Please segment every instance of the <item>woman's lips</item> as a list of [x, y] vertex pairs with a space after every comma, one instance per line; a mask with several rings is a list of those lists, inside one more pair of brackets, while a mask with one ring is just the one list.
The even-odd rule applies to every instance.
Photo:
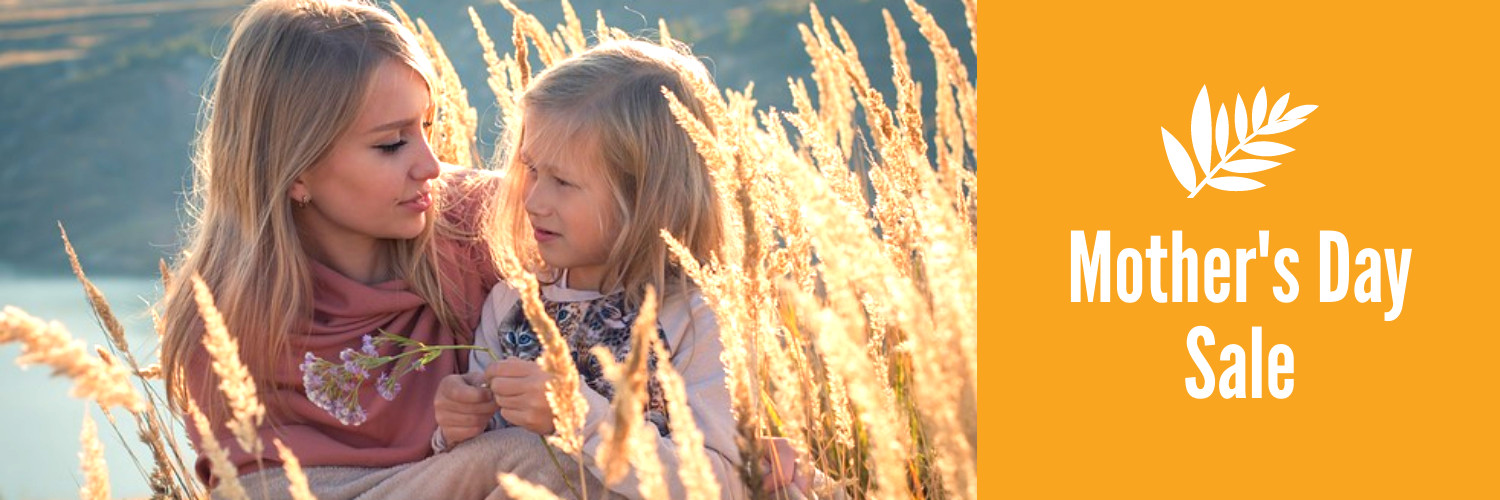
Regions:
[[541, 229], [534, 229], [535, 240], [536, 239], [538, 243], [547, 243], [561, 236], [557, 233]]
[[423, 212], [427, 210], [431, 205], [431, 198], [430, 193], [424, 192], [410, 199], [401, 202], [400, 205], [408, 208], [414, 211]]

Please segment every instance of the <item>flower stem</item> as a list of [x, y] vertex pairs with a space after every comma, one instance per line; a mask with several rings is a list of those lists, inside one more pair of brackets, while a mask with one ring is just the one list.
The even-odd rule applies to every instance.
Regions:
[[584, 500], [584, 498], [573, 484], [568, 475], [564, 470], [557, 457], [554, 448], [545, 440], [547, 439], [539, 434], [536, 436], [543, 441], [544, 447], [548, 450], [549, 457], [570, 491], [573, 493], [574, 497], [580, 500]]

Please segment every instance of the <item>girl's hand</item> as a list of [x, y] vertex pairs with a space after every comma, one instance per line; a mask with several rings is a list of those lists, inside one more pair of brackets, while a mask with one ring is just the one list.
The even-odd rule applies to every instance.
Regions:
[[484, 374], [475, 372], [463, 375], [454, 374], [446, 376], [441, 380], [434, 403], [436, 421], [447, 445], [451, 447], [476, 436], [483, 432], [497, 409], [495, 402], [486, 389], [480, 387], [486, 378]]
[[499, 407], [502, 417], [508, 422], [541, 435], [549, 435], [554, 432], [554, 415], [546, 397], [546, 383], [551, 379], [551, 375], [545, 372], [537, 362], [514, 358], [508, 358], [489, 365], [484, 373], [489, 380], [495, 403]]
[[799, 473], [796, 452], [786, 438], [778, 437], [760, 437], [759, 442], [764, 455], [760, 463], [765, 476], [761, 487], [765, 493], [784, 492], [782, 497], [794, 491], [800, 493], [802, 498], [811, 498], [811, 479], [808, 474]]

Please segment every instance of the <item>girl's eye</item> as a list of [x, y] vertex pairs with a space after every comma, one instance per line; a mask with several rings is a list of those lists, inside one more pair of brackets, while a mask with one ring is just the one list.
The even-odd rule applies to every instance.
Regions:
[[403, 139], [394, 143], [374, 146], [375, 148], [380, 150], [381, 152], [389, 154], [397, 152], [399, 149], [408, 144], [407, 140]]
[[558, 178], [556, 179], [559, 184], [564, 187], [573, 187], [576, 185], [572, 183], [562, 179]]

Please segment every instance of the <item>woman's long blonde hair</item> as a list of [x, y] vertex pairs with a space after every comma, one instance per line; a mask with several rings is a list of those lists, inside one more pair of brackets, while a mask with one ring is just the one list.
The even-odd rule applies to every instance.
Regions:
[[[522, 97], [523, 130], [531, 116], [546, 115], [551, 148], [593, 145], [604, 172], [597, 172], [614, 195], [621, 229], [610, 250], [601, 291], [623, 290], [631, 303], [639, 303], [648, 284], [665, 295], [681, 289], [686, 280], [679, 266], [675, 265], [661, 234], [664, 229], [684, 245], [698, 260], [706, 262], [720, 244], [722, 233], [719, 205], [710, 172], [688, 134], [677, 123], [661, 90], [666, 87], [702, 122], [710, 124], [702, 103], [696, 98], [686, 71], [707, 79], [707, 71], [699, 61], [684, 53], [644, 41], [619, 40], [606, 42], [556, 64], [539, 75]], [[518, 142], [506, 158], [505, 179], [496, 219], [500, 227], [490, 231], [505, 251], [514, 252], [531, 271], [548, 271], [539, 258], [525, 209], [524, 170], [518, 157], [527, 146]]]
[[[248, 7], [237, 19], [201, 116], [206, 116], [197, 141], [185, 247], [176, 259], [164, 301], [163, 366], [171, 399], [180, 407], [192, 382], [197, 397], [210, 399], [196, 402], [212, 417], [222, 415], [222, 396], [208, 377], [183, 372], [193, 357], [206, 355], [200, 344], [204, 329], [193, 298], [191, 276], [200, 275], [214, 294], [229, 332], [239, 340], [241, 357], [256, 378], [259, 392], [267, 395], [269, 378], [278, 365], [293, 363], [289, 339], [305, 329], [312, 316], [313, 290], [309, 259], [294, 223], [288, 189], [298, 177], [314, 165], [357, 116], [375, 69], [384, 61], [397, 61], [420, 73], [432, 89], [433, 66], [413, 35], [391, 15], [367, 2], [351, 0], [261, 0]], [[386, 240], [386, 259], [449, 328], [459, 325], [454, 312], [443, 300], [434, 239], [436, 211], [428, 213], [426, 229], [414, 240]]]

